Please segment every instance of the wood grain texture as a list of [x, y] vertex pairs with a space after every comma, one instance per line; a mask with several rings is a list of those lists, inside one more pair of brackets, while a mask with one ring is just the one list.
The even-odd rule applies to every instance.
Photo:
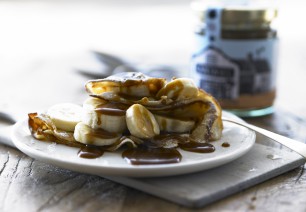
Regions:
[[0, 181], [1, 185], [0, 200], [0, 211], [30, 211], [63, 211], [93, 211], [98, 209], [108, 211], [120, 211], [124, 198], [126, 192], [126, 188], [110, 181], [99, 177], [81, 174], [62, 169], [36, 161], [28, 157], [16, 150], [9, 148], [3, 147], [0, 152], [1, 158], [1, 164]]

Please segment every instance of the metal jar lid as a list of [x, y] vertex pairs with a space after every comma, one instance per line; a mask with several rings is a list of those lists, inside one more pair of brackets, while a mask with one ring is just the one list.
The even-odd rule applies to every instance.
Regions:
[[268, 28], [273, 20], [277, 17], [277, 10], [274, 8], [269, 8], [250, 6], [232, 6], [234, 5], [226, 6], [209, 6], [202, 3], [204, 2], [196, 2], [191, 3], [191, 7], [194, 11], [199, 21], [205, 23], [206, 15], [209, 7], [209, 11], [216, 9], [222, 9], [222, 16], [221, 21], [222, 29], [253, 29]]

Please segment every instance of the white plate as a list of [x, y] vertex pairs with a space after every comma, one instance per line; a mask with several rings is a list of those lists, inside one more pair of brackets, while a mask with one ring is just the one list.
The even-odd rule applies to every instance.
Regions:
[[[13, 129], [12, 138], [16, 147], [23, 152], [33, 158], [60, 167], [79, 172], [88, 173], [103, 176], [112, 175], [123, 176], [142, 177], [165, 176], [183, 174], [204, 170], [219, 166], [230, 162], [238, 158], [249, 151], [255, 142], [255, 133], [249, 129], [230, 123], [224, 122], [224, 131], [221, 139], [212, 143], [215, 147], [215, 152], [211, 153], [197, 153], [184, 151], [179, 149], [182, 156], [182, 160], [180, 163], [155, 165], [129, 165], [121, 156], [121, 152], [106, 152], [102, 157], [94, 159], [85, 159], [77, 156], [79, 149], [57, 144], [53, 142], [44, 142], [34, 139], [30, 134], [26, 120], [17, 123]], [[221, 146], [223, 142], [228, 142], [231, 146], [226, 148]], [[224, 116], [238, 118], [228, 113], [224, 112]]]

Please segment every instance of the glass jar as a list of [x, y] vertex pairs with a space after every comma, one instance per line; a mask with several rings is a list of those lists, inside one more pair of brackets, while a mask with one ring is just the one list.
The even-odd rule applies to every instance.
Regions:
[[277, 17], [277, 10], [269, 8], [257, 8], [246, 6], [235, 7], [231, 6], [225, 7], [207, 7], [203, 8], [195, 4], [193, 6], [197, 13], [198, 22], [195, 34], [195, 50], [191, 62], [191, 67], [192, 75], [194, 79], [200, 87], [218, 99], [223, 109], [230, 111], [240, 116], [245, 117], [259, 116], [269, 114], [273, 112], [273, 104], [276, 94], [276, 75], [277, 31], [271, 27], [271, 23]]

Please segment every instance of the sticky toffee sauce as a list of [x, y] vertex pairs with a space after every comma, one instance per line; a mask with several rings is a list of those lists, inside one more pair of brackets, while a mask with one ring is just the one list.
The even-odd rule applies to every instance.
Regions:
[[130, 149], [125, 150], [122, 154], [122, 157], [129, 163], [135, 165], [146, 165], [161, 164], [178, 163], [182, 160], [182, 156], [176, 148], [152, 148], [145, 146], [141, 146], [141, 147]]
[[79, 157], [83, 158], [92, 159], [100, 157], [104, 154], [104, 151], [103, 150], [99, 148], [86, 145], [86, 146], [83, 147], [79, 150], [78, 155]]
[[[183, 150], [192, 152], [201, 153], [211, 153], [215, 151], [215, 147], [209, 143], [199, 143], [195, 142], [188, 137], [175, 134], [163, 134], [154, 137], [154, 138], [142, 141], [144, 142], [136, 148], [128, 148], [122, 152], [122, 158], [132, 165], [146, 165], [163, 164], [178, 163], [182, 160], [182, 156], [176, 147], [171, 147], [171, 146], [177, 146]], [[87, 146], [82, 147], [78, 153], [78, 156], [82, 158], [92, 159], [97, 158], [102, 156], [105, 151], [103, 147]], [[169, 143], [170, 147], [169, 148], [163, 148], [162, 145], [164, 143]]]
[[224, 144], [223, 142], [221, 146], [226, 148], [231, 146], [230, 145], [228, 142], [224, 142]]
[[212, 144], [208, 143], [199, 143], [193, 142], [189, 142], [187, 143], [179, 144], [179, 147], [184, 150], [187, 151], [201, 153], [210, 153], [215, 151], [215, 148]]

